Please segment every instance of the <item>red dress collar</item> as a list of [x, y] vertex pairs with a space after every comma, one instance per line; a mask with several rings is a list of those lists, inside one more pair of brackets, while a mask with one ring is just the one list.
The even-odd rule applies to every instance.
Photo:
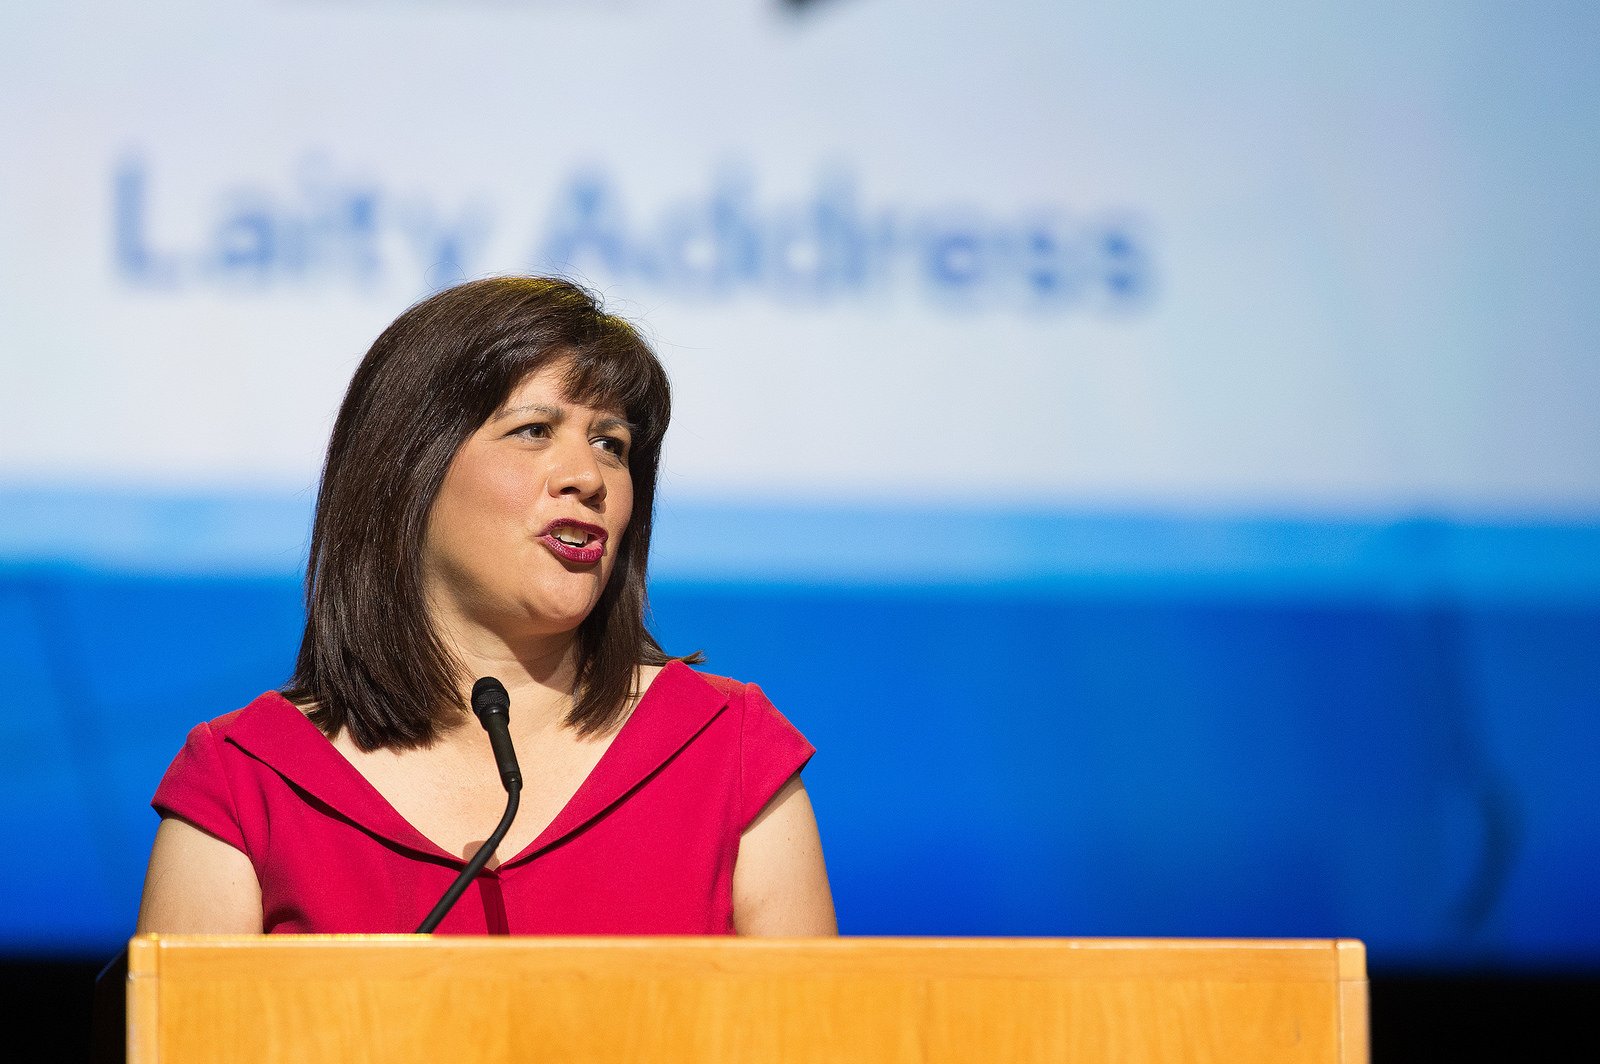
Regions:
[[[529, 846], [499, 867], [503, 870], [533, 857], [579, 831], [617, 804], [687, 745], [727, 706], [728, 696], [681, 662], [671, 661], [657, 675], [605, 753], [562, 810]], [[411, 825], [293, 704], [275, 691], [257, 698], [237, 715], [222, 737], [274, 771], [313, 800], [371, 834], [426, 857], [463, 866], [466, 861], [444, 851]]]

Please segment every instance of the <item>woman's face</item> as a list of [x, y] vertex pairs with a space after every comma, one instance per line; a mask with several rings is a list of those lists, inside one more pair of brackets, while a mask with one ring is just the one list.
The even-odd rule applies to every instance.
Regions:
[[439, 631], [472, 641], [484, 635], [501, 642], [573, 631], [592, 610], [611, 575], [632, 510], [633, 492], [628, 460], [633, 434], [622, 413], [576, 404], [565, 395], [561, 379], [565, 366], [557, 363], [524, 379], [495, 413], [464, 442], [452, 460], [431, 511], [423, 547], [424, 585]]

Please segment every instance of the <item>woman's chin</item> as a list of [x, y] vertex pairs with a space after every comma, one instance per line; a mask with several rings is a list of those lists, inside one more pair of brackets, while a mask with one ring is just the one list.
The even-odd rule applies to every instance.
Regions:
[[541, 635], [560, 634], [576, 630], [588, 616], [598, 601], [598, 595], [541, 596], [538, 600], [526, 603], [522, 613], [529, 623], [530, 629]]

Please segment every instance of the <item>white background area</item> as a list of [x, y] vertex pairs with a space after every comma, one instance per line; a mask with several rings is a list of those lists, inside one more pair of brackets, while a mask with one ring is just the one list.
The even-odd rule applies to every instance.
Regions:
[[[996, 267], [959, 292], [931, 284], [909, 243], [865, 284], [815, 296], [752, 281], [709, 291], [593, 257], [569, 265], [653, 338], [677, 389], [663, 491], [678, 498], [971, 505], [1562, 513], [1600, 508], [1600, 68], [1591, 51], [1600, 20], [1575, 5], [1523, 4], [1013, 3], [830, 0], [798, 14], [775, 0], [638, 0], [598, 3], [64, 2], [0, 14], [0, 482], [297, 492], [313, 484], [334, 410], [356, 361], [381, 328], [413, 300], [454, 280], [532, 269], [583, 175], [602, 178], [638, 248], [667, 247], [673, 221], [736, 186], [749, 215], [781, 228], [842, 185], [861, 214], [913, 232], [934, 229], [1134, 233], [1144, 258], [1140, 298], [1033, 302]], [[214, 263], [241, 212], [304, 235], [352, 189], [373, 197], [371, 241], [303, 245], [298, 266], [229, 273]], [[683, 242], [691, 265], [716, 250]]]

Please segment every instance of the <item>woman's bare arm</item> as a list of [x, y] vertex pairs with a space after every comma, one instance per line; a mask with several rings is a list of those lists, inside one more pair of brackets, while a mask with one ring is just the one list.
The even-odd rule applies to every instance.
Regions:
[[734, 923], [738, 934], [760, 936], [836, 936], [837, 924], [814, 813], [799, 774], [784, 785], [743, 833], [733, 879]]
[[260, 887], [250, 860], [237, 849], [181, 819], [166, 817], [160, 823], [152, 850], [137, 926], [137, 932], [188, 933], [235, 933], [258, 934], [264, 929]]

